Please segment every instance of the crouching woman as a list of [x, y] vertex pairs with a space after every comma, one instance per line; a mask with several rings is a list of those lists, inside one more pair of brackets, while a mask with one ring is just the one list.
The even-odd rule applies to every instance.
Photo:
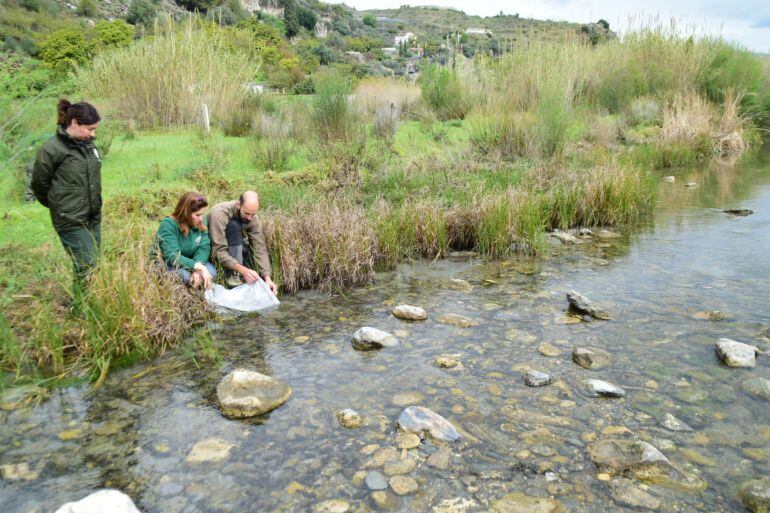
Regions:
[[187, 192], [180, 199], [173, 213], [161, 221], [153, 250], [153, 257], [160, 258], [168, 271], [177, 275], [183, 283], [194, 288], [211, 288], [213, 281], [216, 277], [216, 269], [209, 261], [211, 245], [206, 225], [204, 221], [204, 210], [208, 203], [205, 197], [195, 192]]

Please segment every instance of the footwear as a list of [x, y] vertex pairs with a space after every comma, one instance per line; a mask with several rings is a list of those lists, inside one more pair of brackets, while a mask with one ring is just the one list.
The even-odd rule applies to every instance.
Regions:
[[230, 288], [234, 288], [243, 284], [244, 284], [244, 282], [241, 276], [236, 274], [229, 276], [226, 280], [226, 285]]

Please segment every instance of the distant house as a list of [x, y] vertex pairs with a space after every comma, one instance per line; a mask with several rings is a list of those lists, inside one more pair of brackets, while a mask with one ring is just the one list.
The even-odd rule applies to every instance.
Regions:
[[415, 38], [415, 34], [410, 32], [405, 32], [407, 33], [396, 35], [394, 38], [394, 45], [397, 47], [403, 44], [407, 43]]
[[490, 30], [482, 28], [474, 28], [470, 27], [465, 30], [465, 34], [474, 35], [492, 35], [492, 32]]
[[394, 47], [383, 47], [385, 48], [381, 48], [383, 55], [393, 57], [391, 56], [396, 56], [398, 53], [398, 49]]

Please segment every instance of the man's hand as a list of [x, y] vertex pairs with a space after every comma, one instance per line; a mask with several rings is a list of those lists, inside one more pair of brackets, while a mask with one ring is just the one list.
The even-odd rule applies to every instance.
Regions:
[[277, 294], [277, 287], [275, 283], [272, 280], [270, 276], [265, 276], [264, 279], [265, 282], [268, 286], [272, 292], [273, 294]]
[[246, 283], [250, 284], [254, 283], [260, 279], [259, 274], [255, 271], [244, 266], [239, 264], [235, 269], [243, 278]]

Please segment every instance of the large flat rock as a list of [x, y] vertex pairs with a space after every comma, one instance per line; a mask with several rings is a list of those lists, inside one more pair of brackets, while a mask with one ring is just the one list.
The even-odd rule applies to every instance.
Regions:
[[238, 418], [252, 417], [264, 414], [278, 407], [288, 400], [292, 391], [290, 386], [281, 380], [256, 372], [243, 369], [236, 369], [223, 378], [217, 386], [217, 396], [221, 412], [227, 417]]
[[457, 430], [450, 422], [440, 415], [427, 408], [419, 406], [410, 406], [403, 410], [398, 419], [398, 424], [401, 429], [406, 432], [412, 432], [421, 437], [428, 435], [434, 439], [442, 441], [451, 442], [459, 440], [461, 436]]
[[756, 364], [756, 355], [758, 348], [751, 345], [742, 343], [726, 338], [720, 338], [716, 345], [716, 353], [725, 364], [730, 367], [754, 367]]

